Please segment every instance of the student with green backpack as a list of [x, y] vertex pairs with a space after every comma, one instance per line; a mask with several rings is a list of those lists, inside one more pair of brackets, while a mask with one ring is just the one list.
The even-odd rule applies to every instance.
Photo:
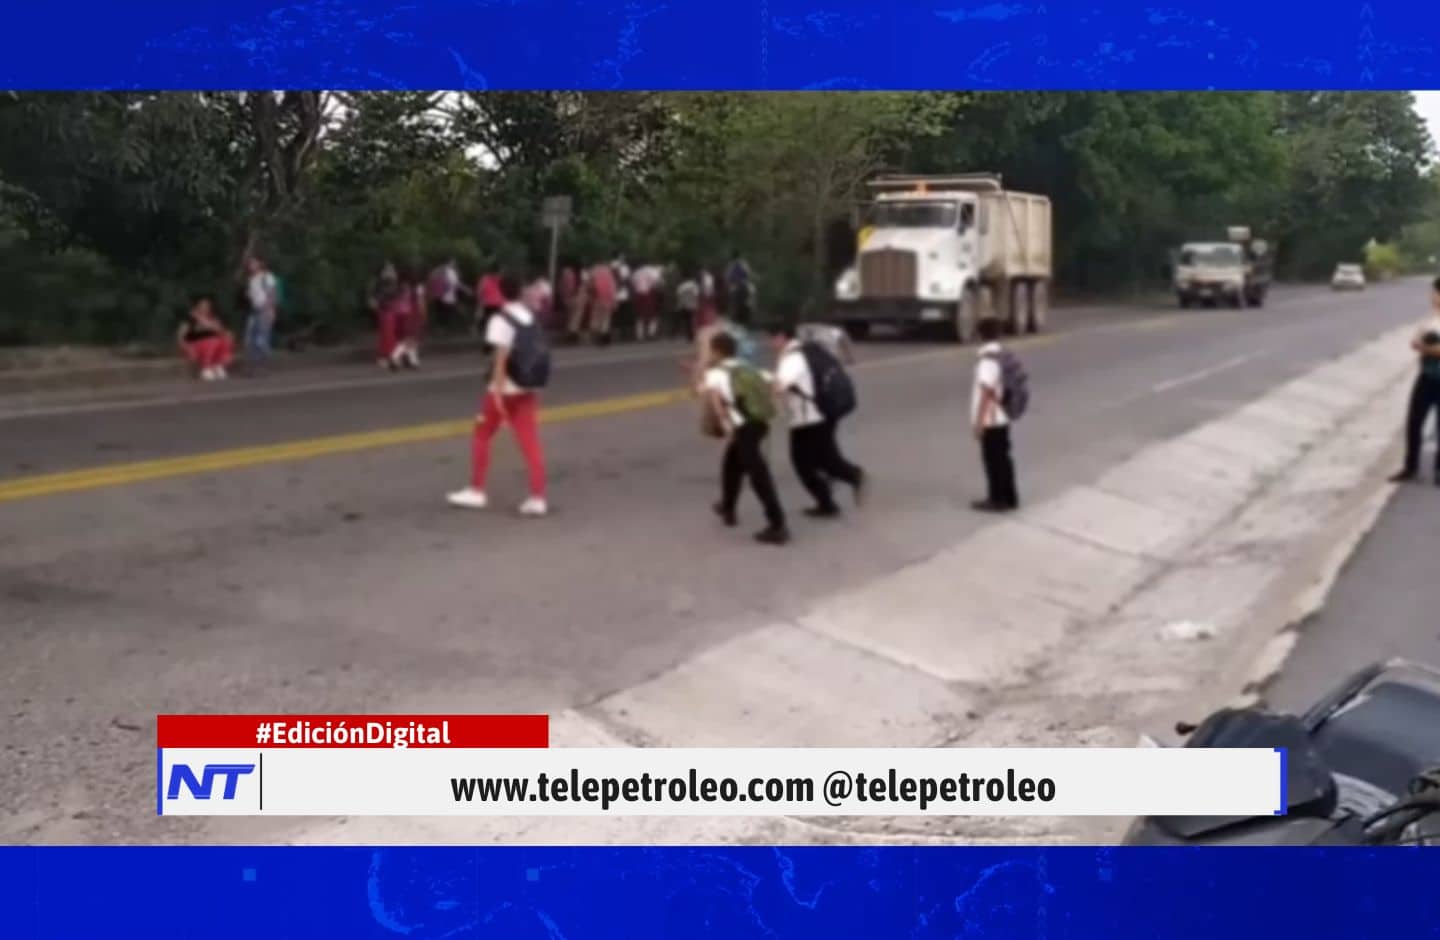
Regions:
[[727, 332], [717, 332], [710, 340], [707, 370], [704, 379], [708, 407], [712, 409], [726, 443], [721, 472], [722, 496], [714, 509], [728, 527], [737, 524], [736, 510], [742, 484], [746, 478], [764, 508], [767, 526], [755, 534], [756, 540], [765, 544], [782, 545], [789, 541], [789, 531], [763, 447], [776, 411], [770, 379], [755, 366], [739, 358], [737, 340]]

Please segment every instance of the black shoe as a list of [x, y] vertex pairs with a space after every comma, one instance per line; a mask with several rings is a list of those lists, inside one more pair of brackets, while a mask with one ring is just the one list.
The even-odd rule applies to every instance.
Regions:
[[1402, 470], [1387, 478], [1390, 483], [1399, 483], [1410, 482], [1416, 479], [1418, 472], [1411, 470]]
[[857, 508], [863, 505], [868, 494], [868, 489], [869, 481], [868, 474], [863, 470], [859, 470], [857, 478], [853, 486], [853, 496], [855, 504]]
[[783, 545], [789, 542], [790, 534], [787, 528], [783, 526], [770, 526], [756, 533], [754, 537], [756, 541], [763, 544], [778, 545]]
[[716, 503], [712, 508], [715, 513], [727, 527], [733, 527], [737, 525], [737, 517], [734, 510], [727, 510], [721, 503]]
[[1440, 487], [1440, 470], [1436, 470], [1434, 477], [1434, 482], [1435, 486]]
[[971, 509], [979, 512], [996, 513], [1001, 513], [1012, 510], [1013, 507], [987, 500], [975, 500], [970, 504]]
[[803, 510], [804, 515], [811, 518], [818, 519], [829, 519], [838, 518], [841, 514], [840, 509], [836, 506], [821, 506], [809, 507]]

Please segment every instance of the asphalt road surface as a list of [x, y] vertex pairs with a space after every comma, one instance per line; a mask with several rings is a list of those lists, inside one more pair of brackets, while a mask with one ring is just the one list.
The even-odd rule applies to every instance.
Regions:
[[1271, 683], [1264, 696], [1274, 707], [1301, 712], [1345, 677], [1373, 662], [1402, 656], [1440, 669], [1440, 593], [1435, 582], [1440, 571], [1440, 488], [1431, 484], [1429, 454], [1419, 483], [1400, 486], [1336, 582], [1324, 609], [1303, 626], [1296, 646], [1281, 673]]
[[[812, 602], [834, 587], [879, 577], [955, 543], [987, 522], [966, 508], [983, 483], [966, 417], [972, 350], [934, 344], [877, 341], [862, 347], [861, 410], [845, 425], [844, 444], [875, 481], [868, 505], [837, 522], [809, 522], [780, 441], [772, 451], [796, 538], [782, 550], [750, 542], [759, 507], [742, 502], [742, 530], [723, 530], [708, 511], [717, 491], [717, 447], [699, 436], [695, 406], [681, 401], [678, 346], [577, 351], [559, 360], [544, 437], [551, 473], [551, 516], [521, 521], [510, 509], [523, 495], [523, 474], [512, 441], [499, 439], [487, 514], [452, 510], [442, 496], [467, 478], [466, 424], [481, 384], [477, 363], [451, 358], [416, 376], [385, 376], [343, 367], [216, 386], [173, 386], [0, 402], [0, 624], [5, 628], [0, 693], [4, 715], [0, 836], [9, 841], [192, 841], [206, 838], [204, 823], [153, 817], [154, 715], [169, 712], [556, 712], [644, 680], [707, 647]], [[1022, 496], [1036, 500], [1090, 479], [1139, 448], [1232, 409], [1315, 364], [1424, 314], [1425, 287], [1399, 282], [1352, 295], [1307, 288], [1277, 290], [1266, 309], [1241, 311], [1119, 307], [1056, 311], [1056, 332], [1019, 344], [1032, 375], [1032, 411], [1016, 434]]]

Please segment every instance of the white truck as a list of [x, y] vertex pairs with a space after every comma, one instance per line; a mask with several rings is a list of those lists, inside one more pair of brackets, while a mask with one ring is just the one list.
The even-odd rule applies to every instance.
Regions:
[[871, 195], [861, 222], [857, 263], [841, 275], [836, 284], [833, 318], [856, 338], [865, 338], [873, 324], [940, 326], [950, 338], [965, 342], [974, 336], [976, 323], [983, 317], [999, 317], [1011, 332], [1039, 332], [1045, 328], [1052, 275], [1052, 217], [1049, 197], [1005, 190], [998, 174], [964, 174], [947, 176], [881, 176], [868, 184]]

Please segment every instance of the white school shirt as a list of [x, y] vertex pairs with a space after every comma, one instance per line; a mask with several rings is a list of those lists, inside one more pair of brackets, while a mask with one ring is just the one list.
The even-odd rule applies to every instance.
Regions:
[[[1416, 329], [1415, 340], [1424, 343], [1427, 334], [1435, 334], [1440, 335], [1440, 312], [1435, 312], [1423, 323]], [[1440, 377], [1440, 362], [1433, 358], [1422, 356], [1420, 362], [1421, 374], [1428, 376], [1435, 376]]]
[[996, 401], [986, 427], [993, 428], [1008, 426], [1009, 420], [1001, 403], [1003, 395], [1003, 373], [998, 357], [1002, 350], [999, 343], [993, 342], [981, 347], [975, 365], [970, 414], [972, 427], [978, 424], [983, 390], [988, 389], [993, 391]]
[[698, 311], [700, 296], [700, 287], [692, 278], [683, 282], [676, 288], [676, 303], [679, 310], [690, 312]]
[[267, 270], [262, 270], [250, 276], [247, 286], [248, 299], [252, 312], [268, 312], [275, 306], [276, 280], [273, 274]]
[[442, 274], [444, 289], [441, 299], [446, 305], [453, 305], [457, 303], [460, 284], [460, 276], [455, 266], [446, 264], [443, 269]]
[[[491, 315], [486, 328], [486, 342], [498, 350], [512, 348], [516, 337], [516, 329], [505, 315]], [[508, 314], [523, 325], [534, 324], [534, 314], [520, 302], [507, 302], [502, 309], [502, 313]], [[528, 390], [517, 387], [507, 376], [504, 383], [502, 394], [507, 396], [521, 394]]]
[[793, 428], [812, 426], [823, 422], [824, 418], [813, 400], [815, 394], [814, 377], [799, 341], [792, 341], [782, 350], [777, 367], [777, 382], [785, 393], [789, 426]]

